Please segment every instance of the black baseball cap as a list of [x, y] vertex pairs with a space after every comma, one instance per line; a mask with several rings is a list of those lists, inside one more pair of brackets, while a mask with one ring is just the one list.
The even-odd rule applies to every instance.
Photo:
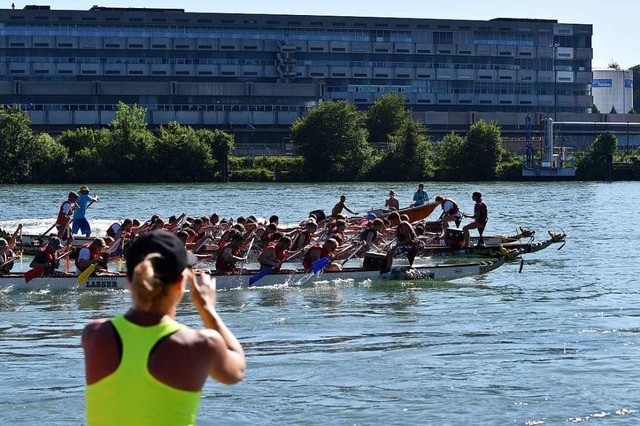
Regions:
[[162, 280], [167, 283], [172, 282], [179, 278], [184, 269], [196, 263], [197, 259], [195, 255], [185, 249], [184, 243], [171, 233], [163, 230], [156, 230], [143, 234], [136, 238], [128, 251], [126, 257], [127, 275], [131, 280], [135, 267], [144, 260], [146, 256], [152, 253], [156, 253], [162, 256], [153, 262], [155, 272], [162, 277]]

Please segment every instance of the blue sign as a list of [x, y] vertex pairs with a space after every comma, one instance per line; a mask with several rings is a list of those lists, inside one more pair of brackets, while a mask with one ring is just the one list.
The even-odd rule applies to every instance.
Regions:
[[624, 87], [627, 88], [633, 88], [633, 80], [631, 79], [625, 79], [624, 82]]
[[602, 88], [603, 87], [612, 87], [612, 79], [593, 79], [592, 87], [594, 88], [598, 87]]

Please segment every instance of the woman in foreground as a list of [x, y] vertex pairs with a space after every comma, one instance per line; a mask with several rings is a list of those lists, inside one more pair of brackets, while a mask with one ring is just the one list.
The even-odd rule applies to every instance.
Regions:
[[[195, 260], [192, 254], [186, 252], [182, 243], [173, 234], [156, 230], [140, 236], [132, 245], [127, 256], [127, 278], [134, 305], [123, 316], [93, 321], [85, 327], [82, 337], [86, 374], [86, 412], [89, 425], [114, 425], [118, 424], [153, 425], [190, 425], [196, 422], [199, 401], [205, 381], [209, 377], [228, 385], [235, 384], [243, 378], [245, 370], [245, 359], [242, 347], [215, 310], [216, 297], [215, 281], [206, 273], [201, 273], [199, 283], [190, 267]], [[192, 329], [175, 321], [176, 308], [182, 299], [187, 281], [190, 286], [190, 297], [204, 324], [205, 329]]]

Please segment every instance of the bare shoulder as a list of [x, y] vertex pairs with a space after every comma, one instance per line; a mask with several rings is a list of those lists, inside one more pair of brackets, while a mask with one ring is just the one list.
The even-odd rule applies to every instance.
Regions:
[[196, 334], [197, 338], [197, 342], [209, 351], [213, 352], [217, 352], [223, 349], [228, 348], [223, 338], [219, 332], [215, 330], [211, 329], [195, 329], [191, 330]]
[[98, 340], [106, 336], [112, 336], [113, 326], [109, 320], [110, 319], [100, 319], [89, 322], [83, 330], [82, 339], [83, 344], [90, 341]]

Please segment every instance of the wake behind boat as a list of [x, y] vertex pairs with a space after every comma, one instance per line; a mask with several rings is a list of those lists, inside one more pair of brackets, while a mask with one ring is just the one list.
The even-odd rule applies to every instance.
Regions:
[[[503, 258], [479, 262], [410, 266], [394, 266], [389, 272], [383, 273], [378, 269], [367, 269], [359, 267], [351, 268], [345, 268], [340, 271], [327, 271], [317, 274], [302, 272], [295, 270], [285, 270], [264, 276], [252, 285], [249, 279], [259, 271], [250, 271], [240, 274], [227, 275], [217, 274], [211, 274], [217, 280], [217, 289], [222, 290], [272, 286], [286, 284], [304, 284], [308, 282], [347, 280], [361, 281], [366, 280], [390, 280], [395, 281], [418, 280], [452, 280], [468, 276], [481, 275], [496, 269], [504, 264], [506, 260]], [[18, 273], [0, 276], [0, 290], [5, 291], [62, 290], [80, 290], [127, 289], [125, 274], [109, 275], [94, 275], [89, 277], [85, 284], [79, 285], [77, 276], [60, 274], [47, 277], [38, 277], [25, 284], [24, 273]]]

